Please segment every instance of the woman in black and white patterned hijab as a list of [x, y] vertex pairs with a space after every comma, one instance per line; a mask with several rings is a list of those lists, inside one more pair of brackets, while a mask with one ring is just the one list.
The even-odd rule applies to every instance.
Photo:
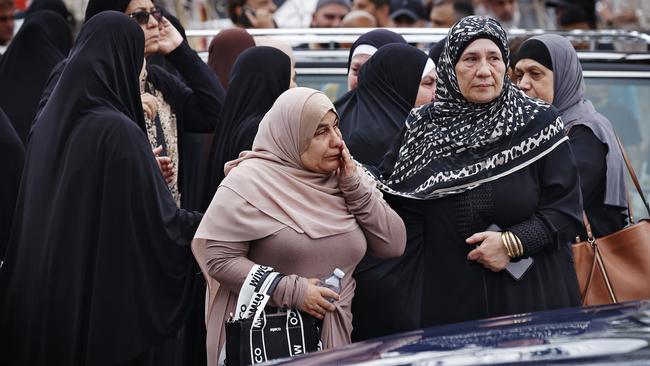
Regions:
[[[462, 192], [522, 168], [546, 154], [566, 139], [560, 119], [550, 111], [547, 103], [528, 97], [509, 81], [506, 72], [509, 54], [505, 32], [498, 22], [488, 17], [471, 16], [463, 19], [451, 28], [438, 67], [439, 81], [436, 93], [436, 102], [412, 111], [407, 121], [408, 128], [396, 162], [390, 176], [384, 175], [386, 191], [417, 199], [431, 199]], [[467, 68], [470, 74], [481, 67], [475, 67], [476, 55], [471, 53], [461, 58], [467, 47], [476, 41], [487, 44], [496, 55], [490, 55], [489, 65], [483, 71], [478, 70], [471, 80], [464, 82]], [[543, 118], [534, 118], [541, 114]]]
[[[525, 95], [507, 79], [506, 71], [509, 59], [506, 36], [501, 26], [492, 18], [472, 16], [463, 19], [451, 28], [437, 69], [439, 76], [435, 102], [412, 111], [409, 115], [401, 143], [383, 161], [383, 176], [378, 178], [378, 186], [387, 193], [384, 198], [400, 215], [406, 224], [408, 239], [405, 253], [401, 258], [385, 261], [367, 258], [358, 266], [355, 275], [357, 282], [356, 296], [364, 299], [364, 304], [355, 304], [353, 341], [396, 332], [454, 322], [579, 305], [581, 301], [571, 258], [570, 243], [581, 229], [580, 185], [575, 160], [564, 132], [563, 123], [555, 107]], [[377, 319], [389, 319], [378, 324]]]

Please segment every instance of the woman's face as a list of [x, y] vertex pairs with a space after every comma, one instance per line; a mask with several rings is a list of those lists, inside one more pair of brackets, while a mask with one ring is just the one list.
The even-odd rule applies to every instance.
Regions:
[[417, 107], [434, 101], [437, 81], [437, 74], [435, 68], [434, 68], [422, 78], [419, 87], [414, 107]]
[[358, 74], [361, 67], [371, 56], [367, 54], [357, 54], [351, 59], [350, 66], [348, 76], [348, 90], [351, 90], [357, 87], [358, 83]]
[[[141, 27], [144, 33], [145, 41], [145, 51], [144, 49], [145, 56], [149, 56], [158, 52], [159, 46], [159, 39], [160, 35], [159, 30], [159, 24], [154, 17], [155, 16], [150, 15], [148, 20], [145, 24], [138, 23]], [[156, 10], [155, 6], [151, 0], [131, 0], [124, 14], [131, 16], [132, 14], [144, 11], [149, 12]], [[136, 21], [135, 17], [131, 18]]]
[[500, 49], [492, 40], [482, 38], [474, 41], [466, 48], [460, 57], [455, 67], [455, 70], [461, 93], [467, 101], [474, 103], [488, 103], [495, 99], [500, 95], [503, 85], [506, 68]]
[[313, 172], [326, 174], [334, 172], [339, 166], [341, 157], [342, 137], [339, 128], [339, 121], [337, 116], [333, 111], [329, 111], [321, 120], [306, 150], [300, 156], [303, 167], [308, 170]]
[[519, 88], [530, 97], [536, 98], [545, 101], [549, 104], [553, 102], [554, 94], [554, 85], [553, 72], [542, 64], [529, 58], [525, 58], [518, 61], [515, 67], [515, 80]]

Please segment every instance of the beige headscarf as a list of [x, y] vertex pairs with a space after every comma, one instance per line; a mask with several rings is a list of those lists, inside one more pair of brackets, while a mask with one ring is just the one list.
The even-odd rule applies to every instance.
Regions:
[[[319, 123], [326, 113], [335, 108], [330, 100], [319, 91], [301, 87], [287, 90], [276, 101], [261, 122], [251, 151], [242, 152], [238, 159], [227, 163], [225, 167], [225, 177], [204, 217], [195, 237], [219, 241], [248, 241], [262, 238], [287, 226], [314, 239], [350, 232], [359, 227], [354, 217], [349, 211], [338, 185], [337, 175], [311, 172], [303, 167], [300, 156], [306, 149]], [[225, 205], [219, 192], [224, 187], [234, 192], [264, 214], [253, 218], [236, 214], [236, 210], [214, 210]]]

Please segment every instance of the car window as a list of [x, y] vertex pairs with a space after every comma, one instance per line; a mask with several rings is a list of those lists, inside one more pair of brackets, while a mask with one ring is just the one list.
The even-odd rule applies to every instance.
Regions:
[[297, 75], [297, 84], [303, 87], [307, 87], [319, 90], [325, 93], [333, 102], [342, 96], [347, 92], [347, 75], [329, 74], [319, 74], [317, 75], [313, 74], [311, 75]]
[[[586, 78], [587, 88], [587, 98], [591, 100], [597, 110], [608, 118], [612, 123], [616, 132], [623, 143], [647, 197], [650, 192], [650, 117], [650, 79], [636, 78]], [[636, 218], [649, 216], [630, 179], [628, 179], [628, 189], [633, 200]]]

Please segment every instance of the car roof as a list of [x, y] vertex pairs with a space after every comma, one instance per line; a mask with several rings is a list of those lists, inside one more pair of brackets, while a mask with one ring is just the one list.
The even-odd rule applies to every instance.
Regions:
[[[578, 55], [585, 70], [636, 71], [650, 71], [650, 55], [648, 51], [650, 44], [650, 35], [634, 31], [616, 30], [588, 30], [560, 31], [512, 29], [508, 31], [508, 38], [525, 37], [549, 33], [559, 34], [565, 36], [574, 42], [582, 42], [582, 46], [590, 46], [588, 50], [579, 50]], [[252, 36], [269, 36], [283, 41], [293, 46], [309, 43], [322, 43], [351, 44], [361, 35], [374, 28], [303, 28], [301, 29], [246, 29]], [[346, 74], [349, 49], [319, 50], [299, 49], [293, 50], [297, 74]], [[429, 45], [439, 41], [447, 35], [447, 28], [392, 28], [391, 30], [401, 34], [409, 43], [420, 44], [425, 52]], [[207, 45], [212, 37], [219, 33], [220, 29], [200, 30], [186, 30], [189, 39], [203, 39], [202, 44]], [[203, 60], [207, 60], [207, 52], [199, 52]], [[612, 49], [605, 51], [601, 48]]]
[[620, 304], [570, 308], [501, 317], [434, 327], [380, 338], [290, 359], [275, 361], [270, 364], [290, 364], [329, 365], [333, 364], [380, 365], [429, 364], [450, 365], [476, 365], [527, 362], [547, 364], [609, 364], [613, 363], [636, 364], [647, 364], [650, 359], [650, 300]]

